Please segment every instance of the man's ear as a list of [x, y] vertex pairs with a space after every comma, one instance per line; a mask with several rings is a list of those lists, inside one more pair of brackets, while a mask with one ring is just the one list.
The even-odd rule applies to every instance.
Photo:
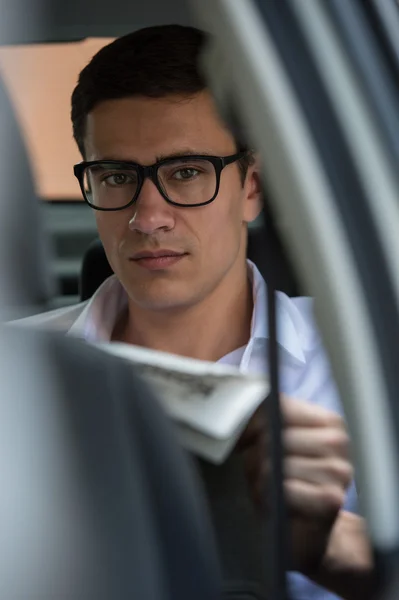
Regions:
[[244, 203], [244, 222], [249, 223], [255, 221], [260, 214], [263, 207], [262, 196], [261, 176], [260, 171], [260, 158], [258, 154], [254, 154], [253, 157], [254, 162], [249, 166], [247, 172], [244, 184], [244, 192], [245, 196]]

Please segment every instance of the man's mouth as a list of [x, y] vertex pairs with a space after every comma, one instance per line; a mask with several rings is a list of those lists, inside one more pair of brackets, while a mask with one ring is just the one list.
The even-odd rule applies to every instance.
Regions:
[[144, 251], [135, 253], [130, 260], [142, 267], [151, 270], [161, 270], [172, 266], [181, 260], [187, 253], [164, 249], [161, 250], [153, 251]]

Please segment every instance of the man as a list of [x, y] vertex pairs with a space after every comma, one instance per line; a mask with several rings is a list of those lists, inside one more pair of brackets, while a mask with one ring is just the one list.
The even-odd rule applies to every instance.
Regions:
[[[258, 163], [254, 155], [239, 146], [220, 118], [196, 66], [205, 36], [198, 30], [176, 26], [149, 28], [121, 38], [101, 50], [83, 70], [71, 100], [74, 136], [85, 162], [75, 167], [85, 200], [95, 209], [98, 231], [115, 275], [104, 283], [89, 303], [35, 318], [35, 322], [62, 329], [91, 341], [120, 341], [191, 357], [235, 365], [243, 370], [268, 371], [264, 361], [267, 332], [265, 310], [265, 284], [255, 266], [246, 261], [247, 226], [261, 211]], [[292, 300], [280, 293], [277, 306], [281, 355], [281, 386], [289, 398], [283, 398], [286, 491], [293, 532], [295, 569], [348, 598], [359, 597], [360, 586], [369, 576], [371, 559], [361, 519], [343, 508], [354, 508], [354, 490], [344, 499], [353, 474], [348, 455], [348, 440], [337, 394], [311, 316], [311, 302], [307, 299]], [[263, 419], [256, 415], [241, 440], [251, 492], [258, 502], [267, 470]], [[295, 598], [327, 598], [331, 595], [299, 575], [292, 575], [292, 590]]]

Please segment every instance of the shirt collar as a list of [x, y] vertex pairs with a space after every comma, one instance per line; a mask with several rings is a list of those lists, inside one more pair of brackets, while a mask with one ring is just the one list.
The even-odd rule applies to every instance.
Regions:
[[128, 297], [123, 287], [114, 274], [102, 283], [102, 285], [98, 288], [68, 332], [68, 334], [84, 338], [86, 341], [95, 343], [100, 342], [107, 342], [111, 340], [112, 334], [117, 320], [121, 312], [128, 303]]
[[[90, 342], [103, 342], [110, 341], [117, 318], [128, 302], [126, 292], [114, 274], [103, 283], [88, 302], [80, 315], [69, 330], [69, 334], [81, 337]], [[276, 310], [277, 314], [277, 339], [279, 344], [289, 355], [300, 363], [305, 363], [304, 342], [301, 332], [303, 320], [300, 313], [290, 298], [281, 292], [277, 292]], [[253, 287], [253, 293], [254, 307], [251, 325], [251, 335], [243, 359], [243, 363], [249, 361], [255, 345], [261, 341], [263, 346], [268, 338], [267, 305], [267, 291], [266, 284], [256, 265], [247, 259], [249, 277]]]
[[[292, 301], [287, 295], [282, 292], [277, 292], [276, 304], [277, 332], [277, 340], [280, 346], [290, 354], [294, 358], [301, 363], [305, 363], [304, 345], [301, 333], [302, 327], [302, 317]], [[247, 259], [249, 270], [249, 276], [252, 282], [253, 292], [254, 307], [251, 326], [251, 337], [250, 341], [264, 340], [268, 339], [269, 335], [267, 307], [267, 286], [260, 272], [254, 263]]]

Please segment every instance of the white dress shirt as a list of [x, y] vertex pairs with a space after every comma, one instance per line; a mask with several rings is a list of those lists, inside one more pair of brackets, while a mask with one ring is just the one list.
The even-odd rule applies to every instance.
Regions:
[[[279, 374], [281, 391], [291, 396], [307, 400], [342, 414], [342, 408], [337, 390], [332, 377], [328, 360], [324, 351], [313, 317], [313, 301], [309, 298], [290, 298], [282, 292], [278, 292], [276, 305], [277, 323], [277, 336], [279, 347], [280, 370]], [[121, 312], [127, 305], [127, 294], [116, 276], [111, 276], [100, 287], [89, 301], [70, 307], [56, 310], [20, 320], [18, 323], [59, 330], [71, 335], [80, 337], [89, 342], [110, 342], [116, 321]], [[250, 338], [246, 346], [239, 348], [220, 359], [220, 362], [237, 366], [241, 371], [268, 372], [267, 347], [268, 332], [266, 302], [266, 285], [256, 266], [247, 260], [249, 276], [252, 282], [254, 305]], [[332, 600], [338, 598], [317, 586], [296, 572], [289, 575], [291, 596], [294, 600]], [[345, 508], [352, 511], [356, 511], [356, 493], [353, 484], [349, 491]]]

